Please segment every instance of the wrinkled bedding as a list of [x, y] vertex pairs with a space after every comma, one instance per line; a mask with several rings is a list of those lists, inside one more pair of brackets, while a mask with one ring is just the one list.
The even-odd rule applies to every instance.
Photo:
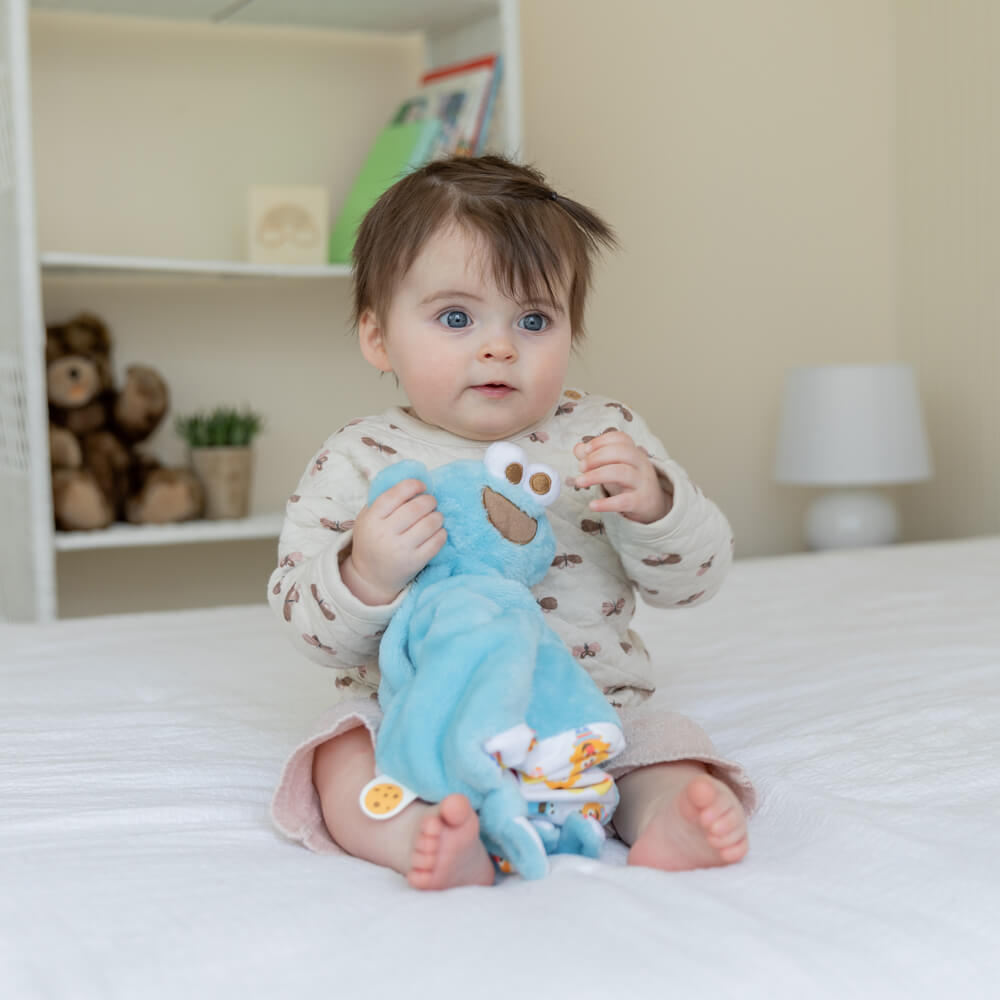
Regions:
[[49, 626], [0, 625], [0, 997], [110, 998], [355, 996], [507, 997], [540, 987], [553, 996], [866, 997], [1000, 996], [1000, 537], [948, 542], [738, 561], [720, 595], [704, 606], [664, 613], [641, 607], [637, 624], [663, 668], [657, 697], [705, 726], [721, 751], [747, 765], [761, 793], [747, 860], [732, 868], [670, 874], [626, 867], [622, 844], [609, 843], [600, 862], [568, 856], [555, 859], [550, 877], [534, 884], [512, 877], [495, 886], [419, 895], [397, 875], [350, 858], [315, 855], [284, 840], [269, 824], [268, 804], [281, 762], [330, 692], [334, 676], [297, 657], [263, 606], [61, 621]]

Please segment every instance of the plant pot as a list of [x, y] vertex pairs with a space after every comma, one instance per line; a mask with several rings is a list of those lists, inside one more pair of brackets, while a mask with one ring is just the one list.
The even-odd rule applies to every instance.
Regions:
[[190, 456], [193, 469], [203, 485], [205, 497], [205, 519], [227, 519], [244, 517], [248, 515], [253, 462], [253, 452], [251, 447], [210, 447], [191, 449]]

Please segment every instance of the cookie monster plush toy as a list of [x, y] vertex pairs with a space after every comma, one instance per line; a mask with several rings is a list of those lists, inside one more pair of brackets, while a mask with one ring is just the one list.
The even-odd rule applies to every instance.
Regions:
[[544, 510], [558, 496], [559, 482], [551, 468], [529, 464], [518, 446], [502, 441], [489, 446], [483, 461], [459, 460], [430, 471], [422, 463], [406, 460], [385, 468], [371, 483], [369, 502], [403, 479], [419, 478], [436, 498], [449, 537], [440, 551], [417, 576], [381, 640], [379, 701], [385, 715], [376, 740], [376, 778], [361, 791], [361, 807], [373, 819], [394, 815], [416, 797], [434, 803], [455, 792], [466, 794], [479, 815], [482, 839], [502, 871], [515, 870], [528, 879], [541, 878], [548, 870], [546, 853], [569, 852], [597, 856], [618, 797], [612, 779], [596, 766], [621, 752], [624, 742], [617, 714], [547, 623], [529, 587], [542, 579], [555, 554], [555, 541]]

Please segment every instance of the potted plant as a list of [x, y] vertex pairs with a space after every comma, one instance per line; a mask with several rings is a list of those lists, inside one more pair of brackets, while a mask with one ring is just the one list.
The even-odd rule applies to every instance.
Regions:
[[200, 412], [176, 418], [175, 428], [189, 447], [192, 467], [202, 483], [205, 493], [205, 517], [209, 519], [243, 518], [248, 514], [253, 462], [252, 441], [263, 428], [263, 417], [248, 408], [241, 411], [231, 407], [221, 406], [210, 412]]

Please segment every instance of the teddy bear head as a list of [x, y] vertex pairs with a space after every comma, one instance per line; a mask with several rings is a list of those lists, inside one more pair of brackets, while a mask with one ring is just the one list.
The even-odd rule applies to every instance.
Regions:
[[82, 314], [67, 323], [47, 327], [46, 343], [47, 388], [49, 402], [58, 407], [73, 409], [84, 407], [112, 388], [112, 375], [110, 359], [111, 341], [107, 328], [98, 318], [89, 314]]
[[543, 578], [555, 555], [556, 543], [544, 509], [558, 497], [560, 484], [557, 473], [547, 466], [529, 463], [523, 449], [509, 442], [496, 442], [488, 448], [482, 461], [458, 460], [429, 471], [422, 463], [406, 459], [382, 470], [370, 485], [369, 502], [403, 479], [419, 478], [436, 499], [449, 538], [428, 566], [447, 567], [451, 574], [491, 571], [530, 587]]

